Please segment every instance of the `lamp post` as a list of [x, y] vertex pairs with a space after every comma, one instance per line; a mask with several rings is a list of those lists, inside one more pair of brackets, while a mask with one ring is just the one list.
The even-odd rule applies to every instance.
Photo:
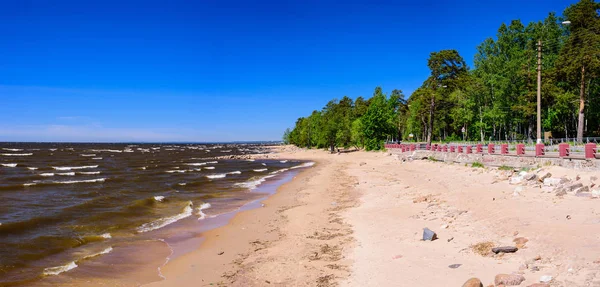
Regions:
[[[540, 38], [538, 41], [538, 60], [537, 67], [538, 65], [537, 82], [537, 139], [536, 143], [542, 143], [541, 126], [541, 67], [542, 61], [541, 63], [542, 55], [542, 41]], [[569, 21], [563, 21], [562, 24], [566, 26], [566, 25], [570, 25], [572, 23]]]

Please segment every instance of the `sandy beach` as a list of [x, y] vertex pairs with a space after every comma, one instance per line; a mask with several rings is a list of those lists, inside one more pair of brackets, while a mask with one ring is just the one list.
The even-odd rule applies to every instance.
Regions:
[[[264, 201], [262, 207], [238, 213], [228, 224], [203, 234], [205, 240], [197, 250], [172, 260], [161, 269], [164, 280], [145, 286], [460, 286], [471, 277], [479, 278], [485, 286], [499, 286], [507, 280], [518, 280], [521, 287], [544, 281], [543, 286], [600, 286], [600, 218], [596, 207], [599, 201], [582, 193], [557, 195], [537, 183], [510, 185], [508, 176], [513, 172], [421, 160], [405, 161], [384, 152], [353, 152], [333, 154], [324, 151], [282, 147], [275, 156], [282, 159], [297, 159], [315, 161], [315, 165], [299, 173], [294, 179], [280, 187], [277, 193]], [[553, 178], [568, 178], [585, 186], [594, 186], [596, 172], [569, 170], [557, 167], [543, 167], [535, 172], [540, 175], [550, 172]], [[491, 253], [491, 247], [518, 246], [516, 253]], [[422, 241], [424, 227], [436, 231], [438, 240]]]

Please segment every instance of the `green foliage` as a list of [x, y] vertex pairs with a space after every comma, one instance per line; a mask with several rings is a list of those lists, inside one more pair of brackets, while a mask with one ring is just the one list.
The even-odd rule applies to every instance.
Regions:
[[484, 168], [484, 165], [480, 162], [476, 162], [478, 161], [474, 162], [473, 161], [472, 166], [474, 168]]
[[499, 167], [498, 170], [506, 171], [510, 171], [514, 170], [514, 168], [509, 166], [503, 165]]

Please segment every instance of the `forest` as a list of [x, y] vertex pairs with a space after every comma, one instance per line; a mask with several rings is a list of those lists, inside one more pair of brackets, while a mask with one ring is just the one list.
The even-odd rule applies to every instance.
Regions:
[[541, 131], [551, 133], [552, 138], [573, 138], [581, 142], [584, 138], [600, 136], [600, 82], [598, 77], [600, 70], [600, 4], [592, 0], [582, 0], [566, 8], [561, 17], [552, 12], [542, 21], [525, 24], [518, 20], [501, 24], [495, 37], [490, 37], [476, 47], [477, 51], [470, 69], [457, 50], [432, 51], [426, 63], [431, 73], [415, 91], [407, 98], [400, 89], [395, 89], [388, 95], [377, 86], [369, 99], [358, 97], [354, 100], [347, 96], [329, 101], [323, 108], [297, 120], [294, 127], [285, 131], [283, 142], [303, 147], [327, 148], [331, 150], [341, 147], [353, 147], [375, 150], [382, 149], [385, 141], [393, 140], [431, 142], [469, 141], [536, 140], [537, 116], [538, 69], [540, 68], [541, 116]]

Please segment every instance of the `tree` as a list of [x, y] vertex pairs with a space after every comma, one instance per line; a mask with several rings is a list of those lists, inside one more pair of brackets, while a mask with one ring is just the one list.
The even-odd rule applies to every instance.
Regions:
[[283, 136], [283, 143], [287, 145], [288, 144], [290, 144], [290, 138], [291, 132], [290, 128], [287, 128], [284, 133]]
[[428, 60], [428, 66], [431, 72], [431, 74], [428, 80], [429, 87], [436, 91], [432, 96], [430, 100], [429, 121], [429, 125], [427, 137], [427, 143], [431, 146], [434, 118], [436, 95], [438, 90], [443, 87], [448, 88], [456, 87], [458, 79], [465, 74], [468, 70], [466, 63], [456, 50], [443, 50], [438, 52], [432, 52]]
[[579, 2], [570, 6], [563, 12], [566, 19], [571, 22], [570, 29], [570, 34], [565, 45], [560, 54], [559, 62], [563, 70], [570, 79], [579, 78], [579, 105], [577, 131], [577, 139], [580, 143], [583, 138], [585, 120], [586, 84], [586, 80], [596, 77], [600, 66], [600, 23], [598, 11], [600, 9], [600, 5], [592, 0], [580, 0]]

